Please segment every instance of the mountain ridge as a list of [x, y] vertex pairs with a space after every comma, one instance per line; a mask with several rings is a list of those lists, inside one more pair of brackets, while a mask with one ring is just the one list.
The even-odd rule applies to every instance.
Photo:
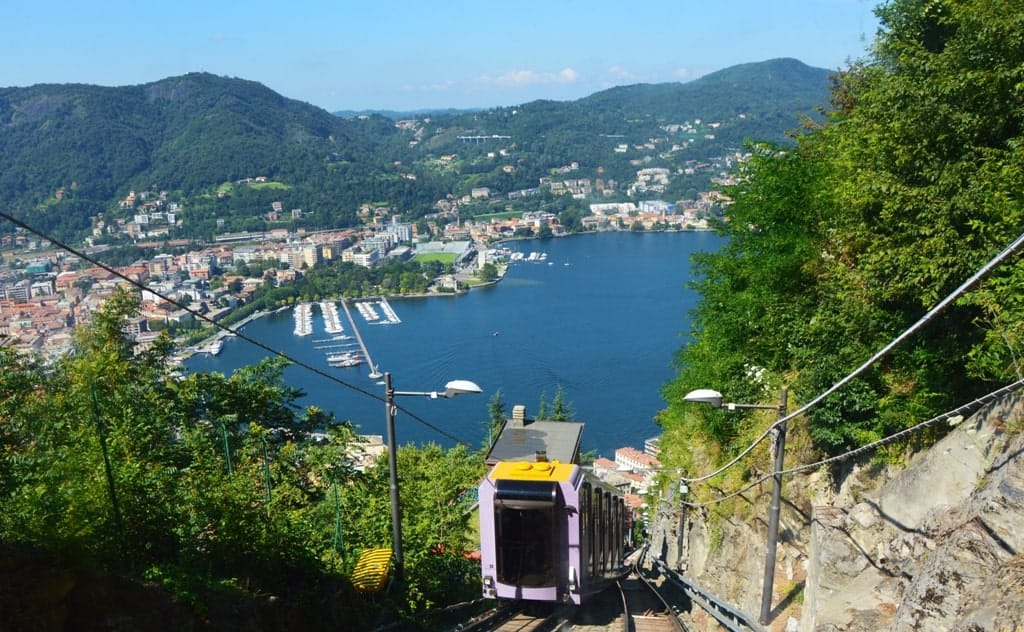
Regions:
[[[255, 81], [196, 72], [133, 86], [106, 87], [83, 84], [38, 84], [25, 88], [0, 88], [0, 153], [7, 166], [0, 174], [0, 204], [22, 218], [31, 218], [59, 238], [78, 240], [90, 230], [91, 219], [99, 212], [118, 214], [118, 203], [130, 190], [165, 189], [189, 198], [212, 195], [221, 184], [261, 175], [286, 183], [278, 197], [282, 203], [317, 214], [321, 224], [339, 227], [353, 224], [360, 204], [382, 203], [398, 207], [411, 218], [428, 214], [435, 201], [478, 185], [510, 190], [532, 187], [549, 170], [574, 161], [621, 179], [633, 169], [626, 160], [614, 156], [611, 137], [623, 133], [625, 142], [643, 144], [666, 124], [696, 118], [729, 120], [691, 156], [698, 159], [753, 138], [785, 142], [786, 134], [828, 99], [828, 71], [785, 59], [739, 65], [683, 84], [641, 84], [614, 88], [570, 102], [538, 100], [510, 108], [434, 116], [414, 130], [397, 128], [394, 121], [378, 114], [345, 119], [311, 104], [285, 97]], [[481, 148], [468, 147], [458, 138], [473, 133], [515, 137], [514, 174], [495, 171], [481, 179]], [[270, 193], [237, 194], [229, 214], [236, 228], [251, 228], [259, 222], [259, 213], [240, 217], [241, 208], [267, 208]], [[457, 153], [478, 163], [465, 173], [439, 174], [423, 167], [409, 168], [440, 155]], [[203, 231], [212, 232], [212, 215], [225, 216], [212, 206], [202, 212]]]

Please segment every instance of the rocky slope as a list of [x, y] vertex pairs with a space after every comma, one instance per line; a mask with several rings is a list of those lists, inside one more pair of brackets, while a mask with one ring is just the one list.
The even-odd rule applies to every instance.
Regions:
[[[867, 462], [853, 466], [836, 487], [826, 472], [789, 477], [784, 492], [770, 630], [878, 631], [941, 630], [1024, 630], [1024, 463], [1024, 395], [1014, 394], [988, 405], [963, 422], [930, 449], [908, 458], [904, 467], [882, 466]], [[654, 533], [654, 551], [661, 551], [669, 565], [681, 568], [703, 587], [755, 617], [759, 611], [766, 536], [765, 520], [770, 486], [748, 493], [752, 520], [710, 520], [699, 512], [662, 512]], [[694, 612], [697, 621], [708, 619]], [[679, 506], [678, 499], [664, 504]]]

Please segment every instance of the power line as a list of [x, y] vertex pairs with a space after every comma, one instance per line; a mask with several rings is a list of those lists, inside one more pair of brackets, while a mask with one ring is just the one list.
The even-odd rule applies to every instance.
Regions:
[[[108, 265], [54, 238], [5, 212], [0, 211], [0, 217], [33, 234], [49, 241], [58, 247], [116, 276], [141, 290], [146, 291], [227, 333], [231, 334], [293, 364], [378, 401], [384, 404], [386, 401], [384, 397], [347, 382], [305, 362], [298, 360], [243, 333], [216, 321], [197, 311], [130, 278]], [[470, 445], [400, 406], [395, 405], [396, 410], [400, 410], [422, 425], [461, 445]]]
[[748, 454], [777, 428], [791, 419], [804, 413], [857, 377], [911, 335], [915, 333], [936, 316], [1005, 259], [1018, 250], [1024, 242], [1024, 234], [1021, 235], [992, 259], [916, 322], [849, 374], [798, 409], [777, 420], [746, 448], [731, 460], [713, 472], [694, 478], [682, 478], [682, 482], [701, 482], [717, 476], [735, 465]]
[[798, 473], [851, 458], [888, 444], [939, 423], [963, 415], [1004, 396], [1024, 387], [1024, 378], [1002, 387], [959, 407], [920, 423], [910, 428], [904, 429], [893, 434], [842, 454], [813, 463], [797, 466], [782, 470], [782, 474]]
[[[847, 460], [891, 443], [944, 421], [963, 415], [1024, 387], [1024, 378], [1002, 387], [972, 401], [909, 428], [904, 429], [865, 445], [826, 459], [785, 469], [778, 473], [782, 474], [793, 474], [807, 471]], [[700, 503], [694, 503], [683, 501], [683, 505], [696, 508], [705, 507], [720, 503], [737, 496], [771, 478], [773, 474], [769, 473], [755, 480], [736, 491], [712, 500]]]

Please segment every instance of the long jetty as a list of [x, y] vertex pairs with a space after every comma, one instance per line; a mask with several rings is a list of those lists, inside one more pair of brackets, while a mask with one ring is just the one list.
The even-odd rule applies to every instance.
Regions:
[[342, 298], [341, 303], [347, 317], [352, 327], [353, 333], [370, 368], [370, 375], [371, 379], [375, 379], [380, 376], [374, 363], [362, 338], [355, 321], [349, 309], [346, 299]]

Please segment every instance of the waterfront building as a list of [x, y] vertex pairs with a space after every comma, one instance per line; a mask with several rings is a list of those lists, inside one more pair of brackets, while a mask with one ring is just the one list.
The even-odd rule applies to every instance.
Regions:
[[615, 462], [625, 469], [634, 471], [645, 472], [657, 468], [660, 464], [656, 458], [639, 451], [631, 447], [622, 447], [615, 451]]
[[252, 246], [242, 246], [234, 248], [232, 255], [232, 261], [234, 265], [241, 263], [247, 264], [259, 259], [263, 259], [262, 250]]
[[660, 453], [660, 436], [647, 438], [644, 443], [644, 453], [652, 457], [658, 457]]
[[314, 244], [301, 244], [299, 245], [294, 245], [280, 252], [280, 261], [287, 264], [293, 269], [302, 269], [304, 265], [310, 269], [320, 262], [320, 252], [318, 247]]
[[45, 279], [31, 283], [30, 288], [30, 293], [31, 297], [53, 296], [55, 292], [54, 289], [54, 279]]
[[374, 248], [367, 251], [358, 246], [344, 251], [341, 259], [346, 262], [351, 262], [369, 268], [373, 267], [380, 260], [381, 256], [380, 251]]

